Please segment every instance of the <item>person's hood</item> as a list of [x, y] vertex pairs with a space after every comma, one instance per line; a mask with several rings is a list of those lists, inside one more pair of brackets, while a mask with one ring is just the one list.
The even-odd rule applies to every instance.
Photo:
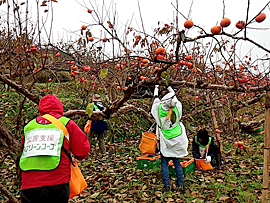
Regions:
[[177, 100], [176, 95], [175, 97], [175, 93], [167, 93], [161, 100], [163, 106], [167, 109], [170, 109], [168, 108], [176, 106]]
[[46, 114], [55, 115], [59, 115], [63, 116], [63, 106], [61, 101], [54, 95], [46, 95], [40, 99], [39, 106], [39, 112], [41, 116], [42, 116]]

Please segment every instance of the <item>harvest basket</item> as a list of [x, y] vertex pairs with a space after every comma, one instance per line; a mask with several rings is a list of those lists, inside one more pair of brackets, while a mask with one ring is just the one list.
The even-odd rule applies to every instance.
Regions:
[[[182, 167], [183, 171], [183, 173], [187, 173], [194, 172], [195, 170], [195, 160], [194, 158], [186, 157], [180, 157], [180, 163]], [[175, 168], [173, 164], [173, 161], [171, 160], [168, 165], [169, 165], [169, 172], [171, 176], [175, 177], [175, 171], [174, 167]]]
[[160, 167], [161, 163], [160, 155], [156, 154], [154, 155], [150, 154], [146, 154], [136, 158], [137, 165], [137, 169], [152, 169], [156, 167]]
[[255, 128], [251, 128], [248, 132], [247, 130], [247, 133], [252, 134], [252, 133], [259, 134], [263, 132], [264, 130], [264, 128], [260, 128], [259, 127]]
[[157, 142], [158, 142], [156, 134], [155, 134], [151, 132], [145, 132], [142, 135], [142, 137], [141, 141], [139, 145], [139, 148], [143, 154], [154, 154], [152, 155], [156, 154], [156, 150]]

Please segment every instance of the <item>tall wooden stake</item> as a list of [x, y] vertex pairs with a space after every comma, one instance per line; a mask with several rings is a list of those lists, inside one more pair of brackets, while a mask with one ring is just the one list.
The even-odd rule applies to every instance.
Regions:
[[[220, 133], [215, 133], [217, 142], [222, 156], [224, 156], [223, 146], [221, 138]], [[218, 129], [218, 123], [216, 119], [214, 110], [215, 109], [211, 108], [210, 111], [211, 116], [213, 123], [214, 129]], [[209, 94], [207, 94], [207, 102], [209, 102], [209, 105], [212, 107], [212, 104], [210, 98]]]
[[269, 149], [270, 127], [270, 91], [268, 91], [266, 92], [265, 109], [265, 124], [264, 129], [265, 133], [264, 144], [264, 161], [263, 178], [262, 197], [262, 203], [264, 203], [268, 202], [268, 190], [269, 182], [268, 184], [269, 178]]

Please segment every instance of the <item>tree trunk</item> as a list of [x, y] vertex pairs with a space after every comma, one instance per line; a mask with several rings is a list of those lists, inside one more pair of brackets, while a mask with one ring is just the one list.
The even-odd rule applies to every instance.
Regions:
[[[20, 169], [18, 166], [19, 159], [21, 154], [21, 150], [19, 141], [16, 139], [14, 137], [10, 132], [4, 125], [0, 119], [0, 147], [1, 147], [7, 152], [13, 155], [10, 157], [12, 157], [16, 165], [17, 179], [20, 180]], [[6, 188], [6, 187], [1, 184], [0, 185], [0, 192], [4, 194], [9, 200], [9, 202], [10, 202], [18, 203], [19, 202], [14, 195], [9, 192]]]
[[269, 182], [268, 184], [269, 178], [269, 144], [270, 126], [270, 91], [267, 91], [266, 96], [265, 107], [266, 111], [265, 112], [265, 127], [264, 125], [265, 130], [264, 147], [264, 163], [263, 178], [262, 197], [262, 203], [264, 203], [268, 202], [268, 190]]

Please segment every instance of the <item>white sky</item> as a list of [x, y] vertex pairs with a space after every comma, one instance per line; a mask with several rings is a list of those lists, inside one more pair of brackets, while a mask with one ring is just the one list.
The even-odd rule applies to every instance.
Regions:
[[[54, 36], [65, 36], [67, 30], [79, 32], [82, 24], [88, 25], [93, 23], [91, 16], [91, 14], [87, 13], [87, 8], [94, 9], [91, 5], [96, 5], [95, 1], [101, 7], [103, 0], [98, 0], [94, 1], [90, 0], [85, 1], [79, 0], [58, 0], [58, 3], [54, 3]], [[158, 20], [161, 24], [173, 22], [176, 12], [172, 4], [176, 6], [176, 0], [139, 0], [141, 12], [146, 31], [152, 34], [152, 30], [158, 27]], [[210, 33], [211, 27], [218, 24], [223, 17], [223, 0], [194, 0], [190, 17], [196, 25], [200, 26]], [[124, 26], [128, 23], [131, 23], [131, 27], [141, 30], [141, 22], [137, 0], [104, 0], [107, 9], [110, 7], [109, 11], [112, 18], [112, 5], [117, 11], [117, 17], [116, 28], [122, 35]], [[239, 30], [235, 27], [235, 23], [239, 20], [245, 21], [246, 17], [247, 5], [248, 0], [225, 0], [225, 17], [231, 18], [231, 25], [224, 30], [229, 33]], [[262, 12], [265, 12], [267, 16], [265, 21], [261, 23], [254, 23], [249, 26], [253, 28], [268, 28], [263, 30], [248, 29], [248, 37], [270, 49], [270, 17], [269, 6]], [[250, 5], [249, 20], [255, 16], [266, 4], [269, 0], [250, 0], [251, 4]], [[191, 6], [191, 0], [179, 0], [179, 11], [187, 17]], [[179, 30], [184, 29], [183, 24], [185, 20], [180, 14], [179, 16]], [[198, 29], [191, 29], [188, 34], [190, 36], [198, 36]], [[93, 35], [99, 37], [101, 33], [93, 31]]]
[[[91, 20], [90, 14], [87, 13], [87, 8], [93, 9], [90, 2], [95, 5], [95, 1], [69, 0], [58, 0], [58, 3], [54, 3], [54, 26], [61, 34], [61, 29], [65, 29], [74, 31], [79, 30], [82, 24], [91, 24]], [[171, 0], [140, 0], [139, 2], [141, 10], [141, 13], [144, 23], [148, 29], [157, 27], [157, 22], [169, 23], [172, 22], [176, 12], [172, 5], [172, 4], [176, 4], [175, 0], [169, 1]], [[219, 23], [223, 16], [223, 0], [194, 0], [192, 7], [192, 12], [190, 17], [196, 25], [202, 26], [205, 30], [210, 32], [211, 27]], [[125, 24], [131, 20], [133, 15], [132, 27], [137, 27], [137, 25], [141, 26], [141, 21], [139, 16], [138, 1], [136, 0], [114, 0], [112, 4], [112, 0], [104, 0], [106, 7], [109, 7], [110, 3], [116, 8], [119, 20], [118, 23], [118, 27]], [[231, 18], [232, 24], [225, 30], [228, 31], [236, 30], [234, 25], [239, 20], [244, 20], [245, 22], [246, 16], [247, 4], [248, 0], [225, 0], [225, 17]], [[266, 4], [269, 0], [251, 0], [249, 19], [259, 12]], [[188, 16], [191, 0], [179, 0], [179, 10], [183, 15]], [[270, 15], [269, 8], [266, 8], [265, 13], [269, 14], [264, 22], [259, 24], [258, 23], [251, 25], [254, 27], [269, 28], [270, 22]], [[179, 15], [179, 28], [183, 27], [184, 18]], [[101, 7], [102, 0], [96, 0]], [[86, 8], [79, 4], [86, 4]], [[269, 32], [269, 30], [265, 32]]]
[[[225, 32], [232, 33], [236, 32], [235, 23], [239, 20], [245, 21], [246, 17], [247, 5], [248, 0], [194, 0], [192, 7], [191, 6], [192, 0], [179, 0], [179, 10], [183, 15], [188, 16], [190, 8], [191, 7], [192, 11], [189, 19], [192, 19], [195, 24], [200, 26], [210, 33], [211, 27], [218, 24], [223, 17], [223, 1], [225, 1], [225, 17], [231, 18], [231, 25], [225, 29]], [[59, 3], [53, 3], [53, 31], [54, 41], [56, 41], [60, 38], [68, 38], [72, 32], [77, 34], [76, 39], [80, 34], [81, 25], [89, 25], [94, 23], [91, 14], [87, 13], [87, 8], [94, 9], [97, 7], [92, 5], [98, 4], [99, 8], [96, 11], [102, 12], [101, 8], [103, 0], [57, 0]], [[140, 7], [144, 25], [146, 30], [149, 34], [153, 34], [153, 29], [158, 27], [158, 22], [161, 21], [161, 26], [165, 23], [169, 24], [175, 20], [176, 11], [172, 4], [176, 6], [176, 0], [139, 0]], [[138, 0], [104, 0], [107, 9], [109, 9], [110, 17], [114, 16], [112, 10], [117, 10], [116, 24], [115, 27], [122, 36], [124, 32], [124, 28], [127, 24], [135, 29], [142, 30], [141, 26], [141, 22], [138, 5]], [[270, 11], [268, 6], [263, 12], [265, 12], [267, 17], [265, 21], [261, 23], [253, 23], [248, 27], [257, 28], [265, 28], [260, 30], [252, 29], [248, 29], [248, 37], [270, 49]], [[269, 0], [249, 0], [251, 1], [249, 16], [249, 20], [255, 16], [266, 4]], [[36, 7], [34, 0], [29, 0], [30, 13], [34, 16]], [[188, 36], [193, 37], [199, 35], [199, 31], [197, 28], [189, 29]], [[100, 37], [100, 31], [94, 27], [89, 26], [92, 32], [94, 37]], [[179, 13], [179, 30], [184, 29], [183, 24], [185, 20]], [[6, 9], [6, 6], [0, 6], [0, 10]], [[41, 14], [46, 7], [40, 7]], [[48, 20], [48, 27], [51, 22]], [[109, 19], [105, 18], [105, 22]], [[20, 0], [19, 3], [24, 1]]]

